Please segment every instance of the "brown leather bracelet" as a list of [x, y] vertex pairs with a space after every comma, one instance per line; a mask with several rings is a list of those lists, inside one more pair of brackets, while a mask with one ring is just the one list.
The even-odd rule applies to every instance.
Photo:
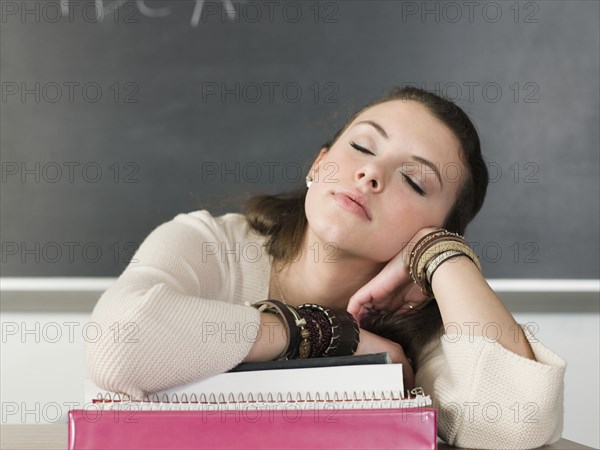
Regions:
[[309, 333], [306, 326], [306, 322], [293, 307], [287, 305], [280, 301], [270, 299], [255, 303], [251, 305], [261, 311], [278, 314], [283, 318], [289, 340], [284, 351], [277, 359], [292, 359], [299, 358], [303, 359], [308, 357], [310, 353]]

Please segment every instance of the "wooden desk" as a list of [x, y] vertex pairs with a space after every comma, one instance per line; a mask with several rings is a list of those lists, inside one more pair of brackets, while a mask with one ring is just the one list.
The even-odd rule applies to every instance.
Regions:
[[[67, 424], [39, 425], [24, 425], [0, 425], [0, 449], [13, 450], [25, 449], [30, 450], [63, 450], [67, 449]], [[573, 450], [590, 449], [592, 448], [564, 439], [562, 439], [553, 445], [541, 447], [542, 450]], [[440, 440], [438, 444], [438, 449], [455, 449]]]

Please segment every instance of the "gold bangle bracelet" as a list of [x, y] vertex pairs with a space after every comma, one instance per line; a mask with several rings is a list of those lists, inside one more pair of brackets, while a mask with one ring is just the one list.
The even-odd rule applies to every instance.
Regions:
[[424, 279], [424, 270], [426, 265], [435, 257], [440, 254], [450, 250], [456, 250], [464, 253], [474, 261], [481, 271], [481, 266], [480, 266], [476, 256], [470, 247], [465, 242], [449, 241], [440, 241], [442, 242], [437, 242], [425, 250], [425, 251], [418, 262], [417, 260], [416, 275], [419, 280]]
[[452, 250], [460, 252], [469, 257], [476, 265], [481, 272], [481, 267], [477, 257], [469, 246], [465, 242], [449, 241], [442, 241], [435, 243], [425, 250], [416, 265], [416, 276], [417, 282], [424, 294], [430, 294], [430, 289], [427, 288], [425, 268], [437, 256], [448, 251]]
[[432, 259], [430, 263], [427, 264], [426, 269], [426, 277], [428, 286], [431, 291], [431, 279], [433, 274], [437, 268], [447, 260], [459, 255], [463, 255], [465, 254], [457, 250], [449, 250], [439, 255]]

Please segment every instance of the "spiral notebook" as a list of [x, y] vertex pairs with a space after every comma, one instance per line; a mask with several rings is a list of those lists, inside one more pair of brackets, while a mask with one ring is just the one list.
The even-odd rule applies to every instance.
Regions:
[[86, 380], [86, 402], [92, 402], [95, 408], [102, 408], [105, 404], [107, 409], [118, 407], [115, 403], [128, 403], [123, 408], [144, 410], [203, 409], [224, 409], [228, 410], [254, 408], [292, 408], [303, 409], [331, 407], [342, 408], [396, 408], [429, 406], [432, 400], [417, 388], [411, 393], [404, 393], [402, 364], [362, 364], [362, 365], [311, 367], [245, 371], [224, 373], [196, 382], [153, 393], [142, 398], [133, 398], [124, 393], [112, 392], [101, 389], [90, 380]]

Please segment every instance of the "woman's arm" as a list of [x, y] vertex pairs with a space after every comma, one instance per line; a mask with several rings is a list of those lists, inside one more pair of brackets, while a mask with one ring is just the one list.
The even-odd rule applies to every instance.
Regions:
[[432, 288], [443, 320], [445, 332], [434, 351], [421, 353], [415, 384], [430, 394], [438, 411], [438, 433], [447, 442], [455, 446], [487, 449], [534, 448], [556, 442], [560, 438], [563, 428], [563, 410], [565, 361], [543, 346], [526, 327], [517, 323], [487, 283], [475, 264], [468, 257], [460, 256], [441, 264], [432, 276]]
[[[444, 325], [443, 335], [438, 339], [433, 339], [419, 351], [416, 360], [415, 385], [421, 387], [430, 395], [438, 413], [438, 433], [447, 443], [460, 447], [488, 449], [519, 448], [535, 448], [559, 440], [563, 426], [563, 404], [565, 361], [541, 344], [528, 329], [517, 323], [488, 285], [475, 264], [469, 258], [460, 256], [442, 263], [433, 274], [431, 287], [437, 302]], [[406, 312], [407, 303], [418, 309], [418, 304], [426, 299], [410, 276], [408, 267], [410, 251], [418, 240], [434, 229], [423, 229], [413, 237], [412, 245], [407, 246], [386, 265], [383, 270], [352, 297], [347, 310], [359, 317], [362, 306], [370, 303], [375, 310]]]
[[519, 355], [532, 360], [536, 360], [530, 345], [521, 328], [499, 298], [490, 287], [481, 273], [472, 261], [467, 256], [458, 256], [440, 265], [432, 277], [431, 286], [438, 304], [444, 325], [445, 331], [455, 331], [459, 334], [467, 334], [471, 336], [484, 336], [490, 341], [494, 340], [507, 349]]
[[[212, 216], [207, 212], [201, 211], [177, 216], [154, 229], [139, 247], [131, 262], [115, 283], [101, 296], [91, 316], [92, 332], [86, 344], [86, 359], [88, 374], [99, 387], [112, 391], [126, 393], [138, 399], [148, 393], [195, 381], [225, 372], [248, 358], [271, 358], [281, 353], [286, 338], [273, 326], [270, 340], [269, 329], [262, 331], [276, 316], [265, 317], [254, 308], [240, 304], [244, 301], [259, 301], [264, 288], [256, 273], [263, 269], [260, 264], [245, 264], [235, 263], [236, 254], [226, 258], [221, 252], [209, 251], [215, 248], [235, 249], [237, 245], [244, 247], [248, 238], [240, 226]], [[243, 290], [235, 291], [231, 288], [241, 281], [245, 282]]]

